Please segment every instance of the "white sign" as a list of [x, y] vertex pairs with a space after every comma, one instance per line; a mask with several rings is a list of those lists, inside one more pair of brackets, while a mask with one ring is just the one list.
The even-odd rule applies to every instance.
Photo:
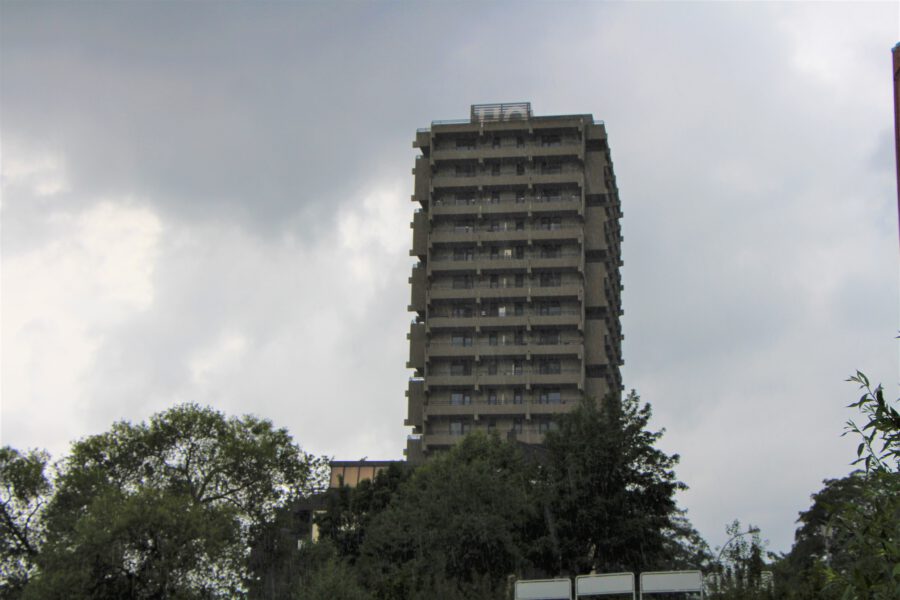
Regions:
[[523, 102], [521, 103], [483, 104], [471, 105], [471, 122], [500, 121], [527, 119], [531, 117], [531, 106], [530, 102]]
[[515, 585], [515, 600], [572, 600], [572, 588], [570, 579], [553, 579], [549, 580], [525, 580], [517, 581]]
[[591, 595], [618, 594], [629, 593], [633, 595], [635, 590], [635, 579], [633, 573], [618, 573], [614, 574], [590, 575], [584, 575], [576, 577], [576, 598]]
[[702, 592], [703, 583], [702, 580], [702, 575], [700, 571], [668, 571], [666, 572], [650, 572], [641, 574], [641, 594], [648, 593], [679, 592]]

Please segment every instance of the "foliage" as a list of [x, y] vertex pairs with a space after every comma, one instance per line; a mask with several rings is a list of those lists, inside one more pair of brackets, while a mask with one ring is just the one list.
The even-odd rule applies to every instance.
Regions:
[[[858, 371], [856, 375], [849, 378], [848, 381], [857, 383], [864, 392], [857, 402], [852, 403], [847, 407], [856, 408], [869, 420], [860, 428], [853, 420], [847, 422], [844, 434], [855, 433], [861, 438], [857, 451], [857, 458], [853, 464], [863, 463], [867, 472], [877, 471], [900, 472], [900, 412], [885, 401], [883, 389], [880, 384], [873, 389], [866, 375]], [[880, 442], [881, 448], [877, 447]]]
[[393, 463], [386, 469], [379, 472], [373, 480], [363, 480], [355, 487], [343, 486], [329, 491], [325, 502], [325, 510], [315, 518], [321, 537], [329, 540], [336, 548], [339, 554], [354, 563], [359, 555], [361, 546], [373, 517], [387, 508], [400, 486], [409, 479], [413, 471], [408, 464]]
[[16, 598], [35, 571], [34, 563], [41, 546], [44, 534], [41, 517], [52, 487], [46, 472], [49, 455], [44, 451], [32, 450], [24, 453], [7, 446], [0, 449], [0, 598]]
[[666, 454], [654, 446], [663, 432], [652, 432], [646, 429], [652, 413], [649, 404], [641, 405], [640, 398], [633, 392], [621, 402], [608, 400], [599, 409], [593, 401], [585, 401], [575, 410], [560, 417], [558, 430], [547, 434], [545, 442], [547, 458], [542, 478], [547, 532], [538, 550], [542, 554], [540, 562], [546, 572], [572, 575], [590, 572], [646, 571], [670, 566], [676, 553], [666, 534], [679, 529], [679, 514], [673, 495], [687, 486], [676, 480], [673, 468], [680, 457]]
[[228, 598], [244, 596], [248, 577], [247, 554], [253, 530], [274, 519], [276, 509], [322, 485], [323, 462], [301, 452], [284, 429], [275, 429], [270, 422], [252, 417], [228, 418], [213, 409], [187, 404], [156, 415], [146, 424], [115, 423], [109, 432], [76, 442], [61, 467], [56, 493], [46, 512], [47, 541], [38, 559], [40, 573], [26, 589], [26, 598]]
[[883, 388], [879, 385], [873, 388], [864, 374], [859, 372], [848, 381], [858, 383], [864, 394], [849, 407], [858, 409], [868, 420], [860, 427], [852, 420], [848, 422], [845, 433], [854, 433], [861, 438], [855, 463], [865, 465], [859, 498], [836, 505], [830, 525], [842, 538], [842, 548], [849, 558], [845, 565], [828, 565], [826, 572], [830, 582], [840, 587], [843, 599], [862, 598], [876, 600], [900, 598], [900, 413], [884, 399]]
[[400, 486], [386, 508], [373, 517], [360, 547], [360, 575], [379, 600], [423, 598], [494, 598], [504, 593], [508, 576], [523, 567], [526, 526], [532, 511], [529, 492], [531, 486], [521, 454], [511, 444], [476, 433], [467, 437], [457, 446], [420, 467]]
[[745, 531], [739, 520], [735, 520], [725, 528], [729, 538], [720, 549], [716, 558], [711, 565], [712, 571], [707, 580], [710, 585], [711, 597], [720, 600], [767, 600], [773, 597], [771, 580], [765, 581], [762, 576], [767, 564], [764, 557], [766, 542], [761, 539], [759, 528], [750, 525]]

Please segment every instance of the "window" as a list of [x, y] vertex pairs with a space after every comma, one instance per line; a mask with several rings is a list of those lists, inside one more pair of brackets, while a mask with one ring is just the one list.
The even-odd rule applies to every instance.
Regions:
[[561, 164], [557, 161], [546, 161], [542, 163], [541, 170], [542, 174], [557, 174], [561, 173]]
[[475, 138], [458, 138], [456, 141], [456, 149], [474, 150], [476, 146]]
[[538, 343], [541, 345], [558, 345], [560, 342], [560, 332], [553, 330], [542, 330], [539, 335], [539, 339]]
[[476, 173], [475, 170], [475, 165], [471, 164], [462, 164], [455, 166], [455, 173], [457, 176], [468, 177], [474, 177]]
[[470, 375], [472, 372], [471, 363], [464, 361], [455, 361], [451, 363], [450, 374], [455, 376]]
[[525, 171], [524, 163], [517, 163], [516, 168], [516, 174], [519, 175], [524, 175]]
[[488, 339], [489, 341], [489, 345], [492, 346], [497, 346], [498, 344], [498, 336], [497, 332], [491, 332]]
[[524, 138], [521, 136], [517, 136], [516, 141], [516, 146], [519, 147], [524, 147], [525, 143], [524, 142]]
[[[524, 203], [525, 201], [525, 195], [524, 191], [517, 191], [516, 194], [516, 203]], [[524, 171], [524, 167], [522, 172], [518, 172], [518, 166], [517, 169], [517, 173], [521, 175]]]
[[520, 316], [524, 315], [524, 303], [520, 302], [516, 302], [515, 304], [514, 302], [514, 313], [516, 316]]
[[450, 405], [467, 405], [471, 404], [471, 396], [469, 391], [461, 390], [451, 391], [450, 396]]
[[455, 194], [455, 198], [456, 204], [461, 204], [466, 205], [475, 203], [475, 196], [473, 192], [464, 192]]
[[470, 333], [460, 332], [458, 333], [453, 333], [451, 336], [451, 345], [456, 346], [473, 346], [473, 339]]
[[540, 249], [540, 256], [543, 258], [556, 258], [560, 257], [561, 253], [561, 247], [558, 245], [542, 245]]
[[472, 276], [468, 275], [458, 275], [453, 277], [452, 284], [452, 289], [469, 289], [473, 287]]
[[469, 421], [461, 419], [452, 419], [449, 423], [449, 431], [450, 435], [465, 435], [469, 433], [471, 429], [471, 424]]
[[507, 248], [503, 249], [503, 258], [507, 260], [512, 259], [513, 257], [513, 249], [511, 248]]
[[523, 259], [525, 254], [525, 250], [524, 246], [516, 246], [515, 249], [515, 258], [518, 259]]
[[458, 221], [454, 222], [454, 232], [472, 232], [474, 229], [473, 221], [465, 220], [463, 221]]
[[522, 274], [516, 274], [515, 277], [515, 287], [519, 288], [524, 287], [524, 275]]
[[551, 420], [543, 420], [538, 423], [538, 429], [539, 433], [544, 434], [550, 431], [554, 431], [558, 429], [558, 426], [556, 422]]
[[513, 390], [513, 404], [522, 404], [524, 400], [524, 392], [521, 388], [517, 388]]
[[498, 404], [498, 398], [496, 390], [490, 389], [492, 390], [488, 390], [487, 397], [487, 403], [493, 405]]
[[517, 434], [523, 433], [523, 420], [520, 418], [515, 418], [513, 424], [512, 431]]
[[541, 141], [541, 145], [545, 147], [557, 146], [561, 145], [561, 135], [543, 135]]
[[473, 260], [474, 256], [474, 248], [470, 247], [464, 247], [460, 248], [455, 248], [453, 252], [453, 261], [469, 261]]
[[541, 230], [559, 230], [561, 227], [561, 217], [545, 217], [541, 219], [539, 226]]
[[516, 330], [514, 336], [514, 343], [517, 345], [525, 345], [525, 332], [522, 330]]
[[500, 175], [501, 171], [501, 167], [499, 163], [491, 165], [491, 174], [494, 176]]
[[459, 318], [471, 318], [474, 312], [472, 306], [467, 304], [454, 304], [451, 308], [451, 316]]
[[544, 302], [538, 305], [538, 314], [542, 316], [556, 316], [561, 314], [561, 307], [559, 301], [555, 301], [551, 302]]
[[559, 287], [561, 284], [561, 273], [540, 273], [540, 287]]
[[559, 374], [561, 371], [561, 365], [559, 359], [544, 359], [539, 362], [539, 374]]
[[520, 219], [515, 221], [515, 230], [518, 231], [524, 231], [524, 220]]
[[557, 389], [545, 389], [541, 391], [539, 397], [539, 402], [542, 404], [561, 404], [561, 392]]
[[501, 139], [499, 136], [495, 136], [492, 140], [492, 147], [495, 148], [500, 148], [501, 146]]
[[[490, 288], [499, 288], [500, 286], [499, 275], [490, 275]], [[496, 258], [492, 248], [491, 258], [494, 259]]]
[[[501, 199], [500, 193], [499, 191], [495, 191], [491, 193], [491, 197], [490, 200], [491, 204], [495, 204], [500, 203]], [[499, 166], [498, 168], [498, 172], [494, 174], [499, 174]]]
[[512, 375], [519, 375], [523, 374], [524, 370], [523, 365], [523, 361], [520, 359], [514, 359], [512, 366]]
[[492, 359], [486, 362], [487, 370], [487, 375], [496, 375], [498, 371], [497, 361]]
[[487, 429], [488, 433], [492, 433], [496, 431], [496, 420], [492, 419], [487, 421]]

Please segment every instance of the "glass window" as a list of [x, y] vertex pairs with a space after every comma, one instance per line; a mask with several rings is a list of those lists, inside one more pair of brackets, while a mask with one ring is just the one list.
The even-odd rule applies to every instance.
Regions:
[[561, 404], [561, 392], [557, 389], [545, 389], [540, 392], [539, 398], [539, 402], [543, 404]]
[[469, 391], [451, 391], [450, 397], [450, 401], [451, 405], [467, 405], [471, 403], [471, 397]]
[[543, 135], [541, 141], [541, 145], [545, 147], [553, 146], [557, 146], [561, 145], [561, 135]]
[[559, 374], [561, 371], [561, 365], [559, 359], [545, 359], [540, 361], [539, 366], [539, 373], [544, 374]]
[[524, 175], [525, 171], [524, 163], [517, 163], [516, 167], [516, 171], [517, 175]]
[[522, 404], [524, 397], [524, 390], [516, 388], [513, 392], [513, 404]]

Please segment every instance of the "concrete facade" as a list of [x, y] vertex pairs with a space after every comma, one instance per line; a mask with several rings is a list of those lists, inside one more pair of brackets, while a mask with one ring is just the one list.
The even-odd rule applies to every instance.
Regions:
[[434, 451], [451, 446], [473, 429], [494, 431], [526, 443], [540, 443], [545, 433], [555, 426], [554, 416], [573, 408], [584, 395], [599, 402], [609, 395], [621, 395], [621, 256], [620, 203], [604, 124], [587, 115], [533, 116], [529, 103], [473, 105], [467, 121], [434, 121], [429, 128], [418, 130], [413, 145], [421, 154], [415, 160], [411, 256], [419, 258], [411, 273], [411, 312], [409, 368], [415, 370], [407, 389], [408, 415], [405, 424], [414, 428], [407, 445], [407, 459], [413, 462]]

